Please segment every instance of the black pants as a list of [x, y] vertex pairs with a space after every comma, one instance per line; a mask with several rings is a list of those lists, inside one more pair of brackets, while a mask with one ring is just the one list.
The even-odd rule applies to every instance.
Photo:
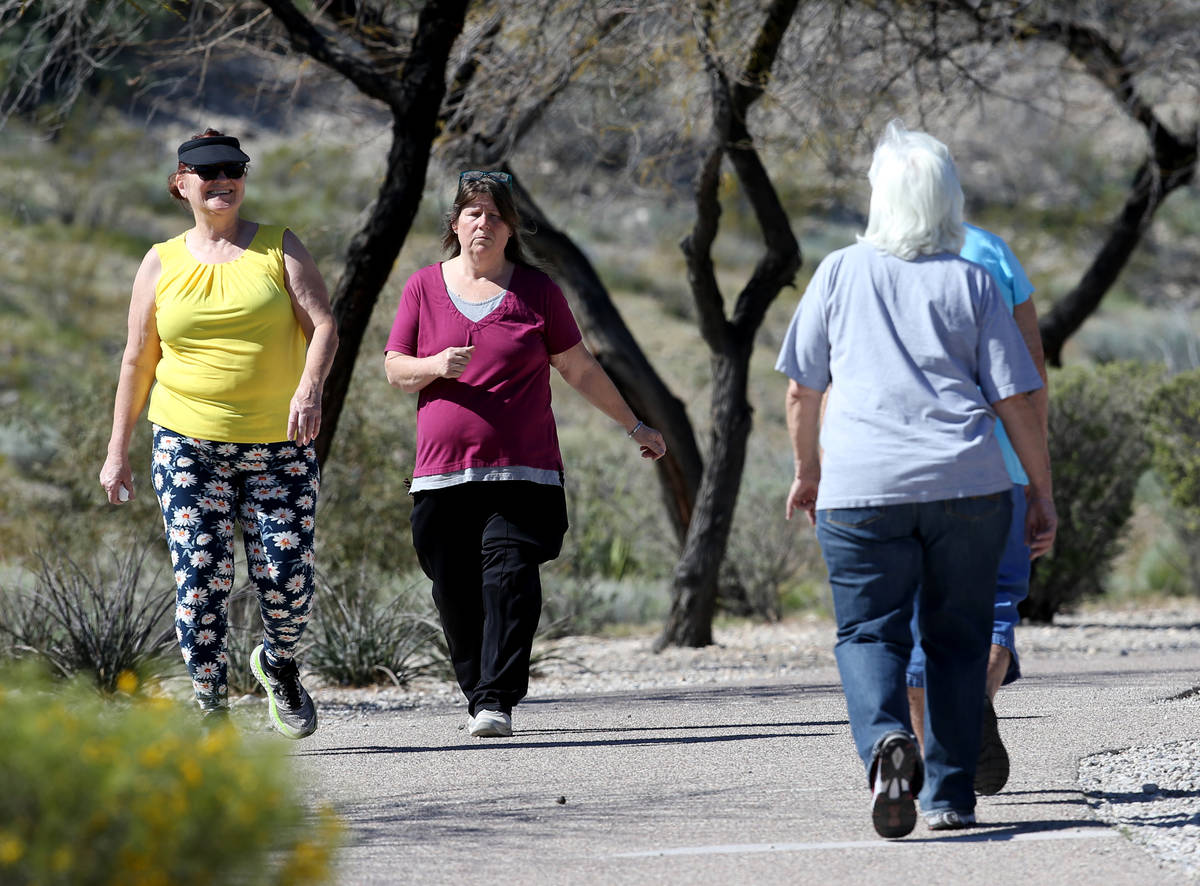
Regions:
[[432, 596], [439, 612], [457, 680], [466, 697], [471, 715], [481, 708], [508, 712], [527, 694], [531, 648], [541, 611], [540, 564], [558, 556], [567, 526], [565, 499], [562, 487], [519, 481], [469, 483], [415, 493], [411, 522], [414, 545], [423, 571], [432, 581]]

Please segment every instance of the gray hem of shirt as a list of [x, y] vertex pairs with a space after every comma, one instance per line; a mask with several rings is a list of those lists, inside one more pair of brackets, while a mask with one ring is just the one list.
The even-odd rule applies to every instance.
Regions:
[[470, 482], [488, 482], [521, 481], [538, 483], [542, 485], [563, 486], [561, 472], [550, 469], [540, 469], [524, 466], [496, 466], [492, 467], [474, 467], [452, 472], [423, 476], [414, 478], [409, 489], [410, 493], [445, 488]]

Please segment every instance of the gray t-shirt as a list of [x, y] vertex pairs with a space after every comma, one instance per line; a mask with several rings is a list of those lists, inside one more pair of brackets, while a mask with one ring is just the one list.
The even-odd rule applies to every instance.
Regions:
[[958, 498], [1007, 490], [1012, 486], [993, 429], [996, 419], [990, 403], [1042, 387], [1040, 377], [1006, 305], [990, 275], [981, 267], [948, 253], [905, 261], [861, 242], [833, 253], [820, 263], [787, 331], [775, 368], [807, 388], [829, 392], [821, 431], [822, 469], [817, 508], [861, 507]]

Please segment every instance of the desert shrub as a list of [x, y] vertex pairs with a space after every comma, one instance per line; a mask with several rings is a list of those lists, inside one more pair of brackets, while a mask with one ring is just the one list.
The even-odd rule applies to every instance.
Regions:
[[1120, 551], [1124, 530], [1133, 510], [1134, 490], [1149, 461], [1150, 443], [1144, 418], [1146, 405], [1162, 377], [1159, 367], [1125, 362], [1092, 367], [1071, 366], [1052, 375], [1050, 385], [1049, 442], [1059, 527], [1053, 552], [1034, 562], [1029, 598], [1020, 605], [1021, 616], [1034, 621], [1050, 622], [1055, 614], [1089, 596], [1102, 594], [1111, 564]]
[[1200, 526], [1181, 508], [1172, 503], [1162, 480], [1154, 469], [1143, 474], [1135, 494], [1134, 509], [1127, 538], [1106, 588], [1106, 594], [1128, 602], [1147, 598], [1176, 597], [1200, 595]]
[[659, 486], [649, 465], [635, 462], [629, 453], [637, 451], [620, 433], [613, 433], [608, 424], [600, 424], [607, 433], [598, 437], [592, 424], [572, 424], [564, 417], [559, 423], [566, 473], [566, 500], [570, 526], [559, 558], [546, 568], [552, 575], [576, 579], [601, 578], [618, 580], [628, 576], [651, 578], [669, 574], [677, 555], [671, 550], [674, 544], [663, 513]]
[[754, 616], [777, 622], [783, 615], [785, 595], [819, 568], [820, 555], [813, 529], [802, 515], [788, 521], [783, 518], [788, 479], [792, 473], [792, 455], [786, 450], [771, 452], [752, 441], [751, 457], [745, 473], [721, 575], [718, 605], [723, 611], [735, 616]]
[[1193, 370], [1176, 376], [1158, 389], [1149, 402], [1149, 422], [1151, 434], [1153, 466], [1166, 483], [1172, 503], [1186, 512], [1193, 523], [1200, 523], [1200, 419], [1200, 370]]
[[3, 647], [10, 657], [40, 657], [64, 677], [87, 673], [102, 691], [113, 692], [122, 673], [131, 672], [147, 677], [161, 674], [165, 667], [164, 651], [174, 645], [173, 623], [174, 595], [161, 579], [162, 568], [146, 573], [146, 557], [160, 555], [153, 544], [130, 544], [123, 550], [110, 550], [104, 558], [97, 556], [81, 564], [62, 546], [38, 554], [39, 565], [32, 590], [9, 588], [0, 596], [0, 636], [4, 637]]
[[[328, 812], [315, 823], [301, 804], [295, 777], [274, 739], [243, 736], [227, 722], [205, 730], [197, 717], [164, 698], [135, 694], [106, 702], [83, 683], [53, 684], [27, 667], [5, 672], [0, 684], [0, 796], [0, 881], [11, 886], [30, 884], [85, 886], [104, 884], [286, 884], [327, 882], [340, 823]], [[123, 691], [136, 694], [137, 679], [126, 672], [118, 682]]]
[[428, 603], [421, 602], [412, 587], [391, 595], [375, 590], [380, 585], [364, 570], [355, 575], [335, 578], [318, 577], [317, 612], [312, 646], [305, 655], [306, 666], [333, 683], [344, 686], [367, 686], [387, 682], [403, 686], [422, 673], [447, 671], [445, 655], [440, 644], [441, 628]]

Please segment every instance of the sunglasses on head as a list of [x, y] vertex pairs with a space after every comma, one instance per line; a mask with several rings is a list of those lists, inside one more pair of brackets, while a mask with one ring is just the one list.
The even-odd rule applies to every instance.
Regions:
[[507, 186], [511, 188], [512, 182], [512, 176], [506, 172], [494, 171], [467, 170], [460, 173], [459, 180], [460, 186], [463, 182], [488, 181]]
[[212, 181], [218, 179], [222, 173], [229, 179], [238, 179], [244, 176], [247, 166], [246, 162], [229, 162], [225, 163], [187, 166], [187, 171], [194, 173], [203, 181]]

